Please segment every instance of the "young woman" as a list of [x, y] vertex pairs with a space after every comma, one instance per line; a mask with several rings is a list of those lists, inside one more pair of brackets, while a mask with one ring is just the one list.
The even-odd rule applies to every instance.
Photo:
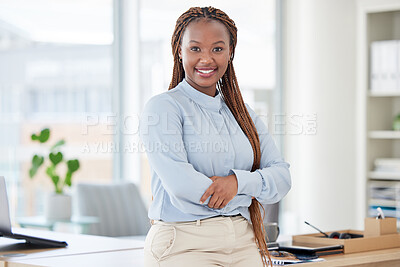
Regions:
[[250, 107], [244, 104], [233, 68], [233, 61], [237, 37], [237, 30], [233, 21], [222, 11], [211, 7], [201, 8], [195, 7], [188, 10], [178, 18], [172, 40], [172, 48], [174, 59], [173, 77], [168, 91], [151, 98], [145, 107], [140, 124], [140, 135], [146, 150], [151, 169], [153, 201], [149, 210], [149, 216], [152, 221], [152, 226], [145, 241], [145, 266], [260, 266], [267, 265], [269, 255], [264, 235], [263, 219], [261, 215], [260, 204], [276, 203], [286, 195], [291, 186], [291, 182], [288, 163], [284, 162], [264, 124]]

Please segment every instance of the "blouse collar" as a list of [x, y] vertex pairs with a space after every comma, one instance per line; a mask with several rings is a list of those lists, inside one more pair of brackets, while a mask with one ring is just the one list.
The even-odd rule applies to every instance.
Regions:
[[189, 97], [191, 99], [199, 105], [208, 109], [215, 110], [219, 111], [222, 105], [222, 100], [221, 95], [217, 89], [217, 95], [213, 97], [201, 92], [198, 90], [192, 87], [184, 78], [180, 84], [182, 86], [183, 90]]

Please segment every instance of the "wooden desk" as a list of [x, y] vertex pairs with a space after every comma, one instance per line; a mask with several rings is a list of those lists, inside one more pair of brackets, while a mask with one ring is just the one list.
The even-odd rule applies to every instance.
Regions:
[[302, 264], [299, 266], [315, 266], [319, 267], [332, 266], [346, 266], [369, 267], [375, 267], [379, 266], [386, 267], [391, 267], [400, 266], [400, 248], [391, 248], [393, 249], [388, 249], [356, 253], [337, 255], [323, 256], [322, 258], [326, 259], [326, 261], [322, 262], [308, 263]]

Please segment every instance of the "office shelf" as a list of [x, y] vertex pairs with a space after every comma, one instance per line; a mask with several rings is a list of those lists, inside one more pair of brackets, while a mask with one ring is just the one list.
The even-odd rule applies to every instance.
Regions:
[[400, 139], [400, 131], [369, 131], [368, 136], [372, 139]]
[[392, 131], [393, 120], [400, 112], [400, 88], [390, 90], [380, 87], [375, 87], [373, 92], [371, 88], [371, 44], [377, 41], [400, 40], [400, 32], [397, 25], [400, 21], [400, 0], [357, 0], [357, 61], [356, 65], [357, 71], [357, 152], [357, 169], [356, 192], [358, 196], [356, 205], [357, 225], [362, 229], [364, 217], [374, 216], [376, 206], [383, 206], [400, 220], [400, 173], [396, 171], [375, 171], [375, 163], [377, 159], [389, 159], [400, 158], [400, 131]]
[[397, 92], [384, 91], [380, 92], [372, 92], [370, 91], [368, 95], [370, 97], [400, 97], [400, 90]]

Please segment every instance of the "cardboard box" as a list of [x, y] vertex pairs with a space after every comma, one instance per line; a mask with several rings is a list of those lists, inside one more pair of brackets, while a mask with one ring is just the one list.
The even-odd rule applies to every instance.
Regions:
[[[310, 244], [335, 245], [340, 244], [344, 245], [344, 253], [353, 253], [357, 252], [368, 251], [391, 248], [400, 247], [400, 234], [396, 233], [370, 237], [364, 237], [349, 239], [339, 239], [327, 238], [319, 233], [312, 234], [298, 235], [293, 236], [293, 241], [296, 242]], [[335, 232], [363, 235], [363, 231], [351, 230], [341, 230]], [[333, 232], [327, 232], [328, 235]]]
[[383, 219], [369, 218], [365, 218], [365, 225], [364, 236], [367, 237], [371, 237], [384, 235], [389, 234], [396, 234], [397, 232], [397, 222], [396, 218], [387, 218]]

